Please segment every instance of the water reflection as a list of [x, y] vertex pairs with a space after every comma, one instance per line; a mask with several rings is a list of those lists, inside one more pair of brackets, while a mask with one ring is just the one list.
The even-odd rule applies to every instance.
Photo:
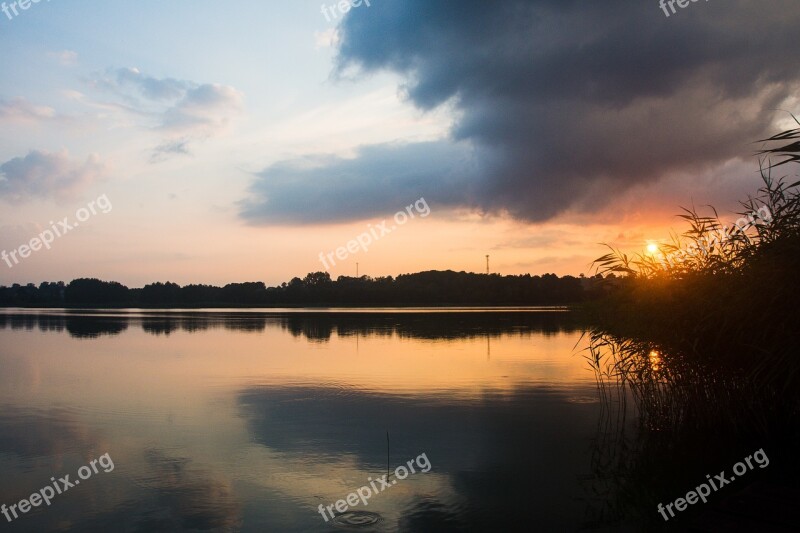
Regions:
[[219, 530], [228, 531], [241, 526], [241, 503], [236, 496], [230, 482], [222, 481], [201, 467], [197, 467], [191, 458], [170, 456], [164, 451], [157, 449], [148, 449], [143, 452], [147, 466], [144, 475], [137, 478], [138, 483], [147, 493], [150, 505], [146, 507], [147, 512], [141, 516], [138, 526], [142, 531]]
[[54, 408], [46, 410], [28, 409], [12, 405], [4, 405], [0, 411], [0, 454], [12, 455], [19, 459], [21, 463], [30, 466], [43, 457], [50, 457], [59, 462], [63, 461], [64, 456], [77, 450], [97, 450], [102, 439], [75, 413], [63, 408]]
[[[433, 524], [458, 524], [478, 530], [515, 529], [533, 522], [547, 530], [557, 530], [568, 522], [577, 527], [585, 505], [575, 501], [583, 495], [574, 481], [589, 470], [589, 456], [584, 453], [597, 415], [596, 405], [571, 402], [561, 393], [526, 386], [505, 394], [486, 393], [470, 402], [446, 397], [403, 397], [334, 388], [288, 387], [259, 387], [242, 391], [239, 397], [240, 411], [255, 442], [308, 464], [306, 474], [337, 467], [337, 477], [352, 480], [349, 484], [334, 484], [324, 493], [323, 501], [335, 501], [365, 482], [367, 476], [386, 471], [386, 430], [391, 434], [392, 468], [425, 452], [433, 465], [432, 473], [410, 478], [410, 482], [424, 481], [436, 487], [432, 494], [409, 494], [407, 499], [377, 496], [369, 507], [408, 531], [434, 530]], [[421, 526], [429, 519], [433, 521], [427, 528]]]
[[[590, 502], [595, 527], [619, 526], [626, 522], [647, 530], [736, 531], [795, 531], [797, 523], [795, 512], [800, 464], [796, 451], [800, 438], [793, 404], [777, 391], [755, 385], [737, 366], [711, 366], [695, 355], [666, 351], [651, 342], [616, 336], [597, 330], [591, 336], [588, 359], [595, 364], [601, 400], [601, 414], [593, 447], [592, 474], [587, 480], [592, 492], [599, 497]], [[769, 463], [777, 468], [749, 473], [744, 481], [736, 481], [735, 489], [715, 491], [702, 505], [693, 506], [666, 521], [654, 509], [695, 487], [704, 475], [731, 470], [733, 465], [757, 450], [769, 450]]]
[[591, 444], [599, 412], [594, 377], [572, 350], [582, 331], [579, 321], [566, 313], [514, 310], [491, 313], [433, 313], [417, 312], [326, 313], [268, 312], [35, 312], [0, 315], [0, 503], [13, 504], [41, 487], [51, 476], [74, 472], [92, 458], [108, 452], [118, 468], [82, 484], [46, 508], [38, 508], [8, 527], [14, 531], [331, 531], [316, 509], [338, 500], [387, 470], [386, 431], [390, 436], [390, 469], [425, 452], [432, 465], [431, 472], [414, 474], [352, 511], [368, 511], [381, 518], [365, 531], [577, 530], [587, 523], [586, 491], [580, 481], [592, 472]]
[[165, 312], [85, 311], [22, 311], [0, 312], [0, 329], [52, 331], [66, 331], [75, 338], [96, 338], [102, 335], [117, 335], [131, 326], [141, 327], [145, 332], [155, 335], [169, 335], [177, 331], [196, 332], [212, 329], [247, 332], [262, 332], [268, 327], [278, 327], [296, 336], [313, 340], [328, 341], [334, 336], [377, 335], [435, 339], [452, 339], [497, 336], [511, 332], [548, 335], [578, 331], [586, 326], [573, 314], [553, 310], [532, 308], [500, 310], [490, 313], [491, 319], [486, 321], [487, 312], [451, 312], [427, 310], [389, 310], [373, 309], [370, 313], [356, 312], [316, 312], [290, 313], [279, 311], [206, 312], [198, 311]]

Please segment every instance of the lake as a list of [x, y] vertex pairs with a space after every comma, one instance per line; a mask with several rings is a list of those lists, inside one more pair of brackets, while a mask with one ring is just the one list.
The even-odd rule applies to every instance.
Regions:
[[[602, 507], [595, 485], [599, 423], [602, 414], [594, 374], [575, 347], [585, 329], [572, 314], [559, 309], [513, 308], [488, 311], [468, 308], [455, 310], [276, 310], [120, 311], [4, 310], [0, 320], [0, 504], [17, 506], [11, 522], [0, 516], [4, 531], [434, 531], [575, 531], [593, 522]], [[23, 513], [19, 502], [35, 493], [49, 497], [47, 486], [63, 491]], [[350, 506], [346, 498], [360, 489], [367, 498]]]

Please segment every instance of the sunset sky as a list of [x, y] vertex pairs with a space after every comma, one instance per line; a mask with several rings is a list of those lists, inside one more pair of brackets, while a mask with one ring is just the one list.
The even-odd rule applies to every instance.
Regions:
[[[113, 209], [96, 215], [11, 267], [0, 261], [0, 285], [95, 277], [137, 287], [152, 281], [223, 284], [236, 281], [263, 281], [270, 286], [324, 268], [319, 258], [386, 221], [396, 229], [332, 267], [331, 276], [362, 274], [380, 276], [427, 270], [484, 271], [487, 253], [494, 273], [589, 274], [591, 260], [605, 253], [601, 241], [637, 251], [681, 228], [678, 206], [717, 205], [722, 219], [733, 221], [737, 203], [759, 187], [757, 141], [793, 125], [789, 112], [800, 113], [799, 5], [796, 0], [694, 2], [667, 17], [657, 2], [553, 0], [371, 0], [334, 19], [334, 3], [306, 0], [82, 1], [53, 0], [0, 11], [0, 247], [10, 253], [105, 194]], [[423, 197], [431, 212], [397, 226], [392, 217]]]

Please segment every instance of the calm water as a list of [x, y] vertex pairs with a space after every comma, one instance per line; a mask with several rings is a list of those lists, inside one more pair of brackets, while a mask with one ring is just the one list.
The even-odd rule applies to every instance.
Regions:
[[342, 526], [323, 520], [317, 506], [332, 504], [387, 472], [387, 431], [391, 469], [424, 454], [431, 468], [396, 483], [350, 510], [376, 514], [340, 516], [340, 522], [378, 521], [362, 531], [574, 531], [586, 524], [593, 514], [592, 455], [600, 408], [593, 374], [573, 348], [583, 332], [567, 312], [520, 309], [489, 313], [466, 309], [455, 312], [371, 310], [367, 312], [117, 312], [5, 311], [0, 320], [0, 504], [13, 505], [67, 474], [79, 480], [78, 469], [107, 453], [114, 470], [100, 468], [87, 479], [10, 523], [0, 516], [2, 531], [336, 531]]

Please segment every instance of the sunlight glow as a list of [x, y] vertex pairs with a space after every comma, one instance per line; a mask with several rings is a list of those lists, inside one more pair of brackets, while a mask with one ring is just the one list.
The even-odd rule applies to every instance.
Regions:
[[654, 372], [658, 372], [660, 368], [662, 359], [658, 351], [652, 350], [649, 355], [649, 360], [651, 367]]

